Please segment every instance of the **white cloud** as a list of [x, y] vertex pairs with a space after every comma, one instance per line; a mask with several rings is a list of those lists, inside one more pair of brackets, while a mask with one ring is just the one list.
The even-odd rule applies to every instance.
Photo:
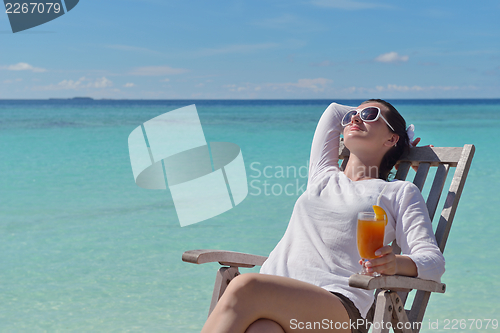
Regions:
[[396, 52], [390, 52], [388, 53], [382, 54], [375, 58], [375, 61], [380, 62], [386, 63], [390, 63], [405, 62], [409, 60], [409, 56], [405, 55], [400, 55]]
[[13, 65], [5, 66], [0, 67], [0, 69], [8, 70], [13, 71], [24, 71], [26, 70], [39, 73], [44, 72], [48, 71], [47, 70], [43, 68], [34, 67], [31, 65], [27, 63], [20, 62], [18, 63]]
[[129, 88], [136, 86], [134, 83], [126, 83], [124, 86], [124, 87]]
[[475, 86], [431, 86], [409, 85], [388, 84], [384, 86], [366, 87], [353, 86], [342, 88], [334, 89], [333, 92], [347, 97], [353, 97], [366, 98], [369, 96], [382, 96], [403, 97], [440, 96], [444, 96], [448, 94], [458, 94], [465, 92], [477, 91], [479, 88]]
[[273, 83], [253, 84], [249, 83], [239, 86], [235, 84], [226, 85], [223, 87], [227, 89], [232, 92], [257, 91], [273, 91], [296, 92], [311, 91], [316, 93], [325, 91], [333, 81], [329, 79], [323, 78], [317, 78], [313, 79], [300, 79], [296, 82], [278, 83]]
[[112, 83], [113, 82], [108, 79], [104, 77], [96, 79], [92, 84], [91, 82], [88, 86], [88, 87], [103, 88], [109, 87], [113, 85]]
[[75, 81], [71, 80], [64, 80], [55, 85], [45, 86], [49, 89], [46, 90], [56, 90], [73, 89], [77, 89], [83, 87], [83, 82], [85, 81], [85, 77], [83, 77]]
[[380, 92], [385, 91], [396, 91], [400, 92], [417, 91], [443, 91], [462, 90], [475, 89], [475, 87], [469, 86], [467, 87], [451, 86], [408, 86], [393, 84], [389, 84], [386, 86], [377, 86], [375, 89]]
[[334, 81], [328, 79], [322, 78], [317, 78], [315, 79], [300, 79], [295, 83], [291, 83], [288, 85], [292, 86], [296, 86], [294, 87], [309, 89], [315, 91], [323, 91], [326, 85]]
[[365, 2], [346, 0], [312, 0], [311, 3], [316, 6], [330, 8], [334, 8], [348, 10], [361, 10], [377, 8], [393, 8], [387, 5], [375, 3]]
[[162, 82], [168, 82], [171, 80], [169, 78], [165, 78], [165, 79], [159, 81]]
[[382, 86], [378, 86], [377, 85], [376, 90], [380, 92], [385, 91], [397, 91], [401, 92], [414, 91], [422, 91], [426, 88], [419, 86], [415, 85], [410, 87], [410, 86], [401, 85], [389, 84], [386, 87]]
[[16, 78], [18, 79], [10, 80], [5, 80], [1, 83], [8, 84], [14, 83], [18, 82], [22, 82], [24, 80], [20, 78]]
[[143, 67], [140, 67], [136, 68], [130, 72], [131, 75], [146, 76], [159, 76], [166, 75], [181, 74], [187, 72], [188, 70], [180, 68], [174, 68], [167, 66], [147, 66]]
[[478, 87], [470, 86], [426, 86], [412, 85], [414, 86], [392, 84], [388, 84], [385, 86], [376, 86], [375, 88], [357, 87], [350, 87], [343, 90], [346, 92], [355, 93], [367, 93], [374, 94], [372, 93], [391, 92], [420, 92], [445, 91], [472, 90], [476, 90]]
[[96, 89], [100, 89], [107, 88], [113, 86], [113, 82], [105, 77], [100, 78], [93, 80], [82, 77], [77, 80], [64, 80], [55, 85], [53, 84], [46, 86], [42, 86], [34, 87], [33, 90], [41, 90], [45, 91], [60, 90], [73, 90], [92, 89], [92, 88]]

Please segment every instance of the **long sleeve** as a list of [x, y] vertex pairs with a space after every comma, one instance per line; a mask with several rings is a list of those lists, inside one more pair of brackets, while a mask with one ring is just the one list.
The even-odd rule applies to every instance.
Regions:
[[341, 121], [344, 115], [349, 111], [353, 109], [353, 107], [332, 103], [327, 108], [320, 119], [315, 132], [313, 139], [310, 157], [309, 176], [309, 184], [320, 174], [330, 171], [338, 171], [338, 157], [340, 137], [342, 130]]
[[444, 271], [445, 261], [443, 256], [437, 245], [433, 231], [432, 226], [424, 200], [418, 188], [410, 182], [399, 191], [403, 192], [394, 208], [397, 212], [398, 219], [396, 223], [396, 238], [398, 243], [402, 250], [402, 254], [406, 255], [412, 259], [417, 267], [419, 278], [430, 280], [439, 281]]

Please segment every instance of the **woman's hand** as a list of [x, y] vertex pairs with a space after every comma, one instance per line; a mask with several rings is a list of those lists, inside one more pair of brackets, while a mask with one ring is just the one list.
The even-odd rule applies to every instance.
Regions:
[[373, 273], [375, 272], [386, 275], [402, 275], [406, 276], [415, 277], [418, 275], [418, 271], [417, 267], [411, 258], [407, 256], [403, 255], [395, 255], [391, 246], [385, 246], [375, 251], [375, 255], [379, 257], [368, 261], [363, 262], [361, 259], [359, 262], [360, 264], [365, 266], [367, 273]]
[[[375, 254], [379, 257], [365, 262], [364, 263], [365, 268], [368, 273], [373, 273], [375, 272], [386, 275], [395, 275], [397, 272], [397, 264], [396, 255], [394, 254], [391, 246], [384, 246], [376, 251]], [[364, 265], [363, 264], [363, 263], [360, 259], [360, 264]]]
[[[417, 146], [417, 145], [421, 140], [421, 138], [419, 137], [414, 140], [410, 142], [411, 147], [413, 148]], [[418, 170], [418, 166], [412, 166], [412, 169], [416, 172]], [[424, 147], [434, 147], [434, 145], [427, 145], [425, 146], [421, 146]], [[399, 164], [396, 164], [395, 167], [396, 170], [398, 170]]]
[[[416, 147], [421, 140], [421, 138], [419, 137], [414, 140], [410, 142], [410, 144], [412, 147]], [[434, 145], [427, 145], [425, 146], [421, 146], [424, 147], [434, 147]]]

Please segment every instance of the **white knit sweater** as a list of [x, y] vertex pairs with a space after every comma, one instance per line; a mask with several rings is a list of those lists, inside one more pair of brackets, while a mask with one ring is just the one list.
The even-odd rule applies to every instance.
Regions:
[[387, 182], [379, 179], [352, 181], [338, 169], [338, 152], [340, 135], [342, 130], [341, 120], [345, 113], [353, 108], [333, 103], [327, 108], [319, 122], [313, 140], [307, 189], [297, 200], [286, 232], [261, 268], [260, 273], [290, 277], [319, 286], [329, 291], [339, 292], [353, 301], [364, 318], [373, 302], [373, 292], [348, 286], [349, 276], [360, 271], [361, 267], [358, 262], [360, 258], [356, 244], [357, 213], [361, 211], [371, 211], [383, 189], [387, 187], [381, 196], [380, 205], [388, 215], [388, 223], [386, 227], [384, 245], [390, 244], [395, 238], [402, 249], [402, 254], [409, 256], [416, 264], [419, 278], [439, 281], [444, 271], [444, 258], [436, 244], [425, 202], [418, 188], [410, 182], [402, 181]]

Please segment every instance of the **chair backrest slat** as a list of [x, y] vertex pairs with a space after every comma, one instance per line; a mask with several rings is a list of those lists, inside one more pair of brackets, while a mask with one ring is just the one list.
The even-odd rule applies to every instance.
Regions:
[[398, 167], [395, 178], [399, 180], [405, 180], [407, 176], [411, 163], [409, 162], [401, 162], [398, 166]]
[[422, 191], [430, 168], [430, 163], [426, 162], [419, 164], [418, 169], [413, 182], [419, 189], [421, 191]]
[[458, 163], [453, 177], [451, 183], [449, 191], [445, 201], [444, 207], [442, 211], [438, 226], [436, 230], [435, 236], [441, 251], [444, 252], [444, 250], [455, 213], [462, 193], [472, 160], [476, 148], [472, 145], [465, 145], [462, 152], [462, 157]]
[[343, 171], [343, 169], [344, 171], [347, 164], [349, 158], [347, 157], [345, 157], [342, 162], [340, 169], [341, 170]]
[[431, 221], [433, 220], [436, 211], [447, 176], [450, 167], [449, 164], [440, 164], [437, 169], [432, 186], [427, 199], [427, 207]]

